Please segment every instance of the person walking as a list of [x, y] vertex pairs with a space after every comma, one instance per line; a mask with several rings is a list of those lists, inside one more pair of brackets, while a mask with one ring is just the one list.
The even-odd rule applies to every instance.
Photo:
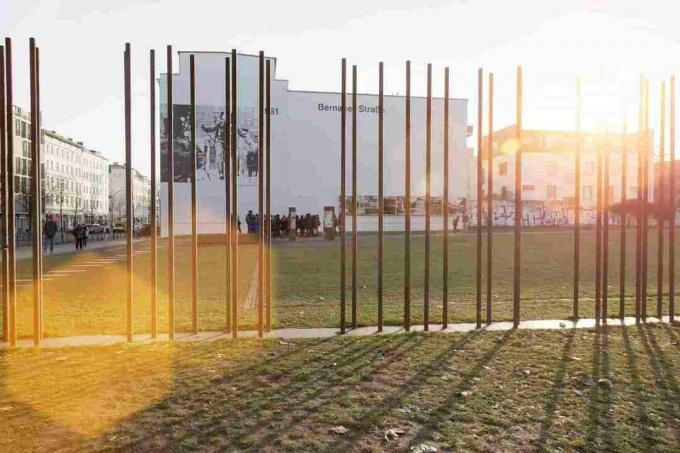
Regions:
[[44, 239], [43, 248], [43, 252], [46, 252], [49, 245], [49, 251], [51, 255], [53, 253], [54, 243], [54, 238], [58, 230], [58, 226], [51, 216], [50, 216], [45, 224], [43, 228]]
[[71, 232], [74, 238], [75, 245], [75, 249], [78, 250], [80, 249], [80, 245], [79, 232], [80, 224], [75, 224]]

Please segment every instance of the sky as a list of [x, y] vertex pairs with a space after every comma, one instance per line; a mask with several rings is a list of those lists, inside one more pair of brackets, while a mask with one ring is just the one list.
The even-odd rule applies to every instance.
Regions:
[[243, 2], [196, 0], [0, 0], [0, 32], [14, 40], [14, 104], [28, 107], [28, 38], [34, 36], [41, 51], [41, 103], [44, 127], [81, 141], [113, 160], [124, 160], [123, 52], [126, 41], [131, 43], [133, 76], [133, 165], [145, 174], [149, 174], [148, 85], [148, 50], [157, 49], [157, 67], [164, 67], [165, 45], [172, 44], [175, 50], [227, 51], [234, 48], [243, 53], [264, 52], [277, 58], [277, 78], [290, 80], [290, 89], [338, 91], [340, 59], [345, 56], [350, 64], [357, 64], [360, 92], [377, 92], [377, 62], [385, 63], [385, 92], [404, 93], [404, 62], [411, 59], [413, 94], [424, 95], [426, 63], [433, 63], [433, 95], [443, 95], [443, 67], [452, 68], [452, 97], [469, 99], [468, 124], [475, 125], [478, 68], [495, 74], [494, 128], [514, 124], [517, 65], [523, 66], [523, 124], [526, 129], [570, 129], [574, 128], [576, 77], [583, 79], [583, 124], [586, 129], [637, 127], [640, 73], [650, 80], [652, 126], [659, 122], [660, 83], [680, 71], [680, 29], [677, 24], [680, 2], [625, 0], [411, 0], [322, 2], [317, 0], [262, 1], [254, 0]]

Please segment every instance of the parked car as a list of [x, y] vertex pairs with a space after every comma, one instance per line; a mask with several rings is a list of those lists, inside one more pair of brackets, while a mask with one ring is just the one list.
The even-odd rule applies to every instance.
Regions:
[[113, 224], [112, 232], [114, 235], [118, 233], [124, 233], [126, 232], [126, 228], [124, 223], [120, 222], [118, 222]]
[[106, 231], [105, 230], [104, 226], [97, 224], [87, 224], [86, 226], [90, 234], [102, 234]]

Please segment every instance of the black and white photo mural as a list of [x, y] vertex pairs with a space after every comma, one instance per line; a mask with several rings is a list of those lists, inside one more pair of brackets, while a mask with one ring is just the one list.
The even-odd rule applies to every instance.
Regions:
[[[289, 207], [294, 207], [299, 215], [322, 215], [325, 206], [334, 206], [339, 213], [340, 187], [340, 94], [336, 91], [321, 92], [290, 90], [288, 81], [276, 78], [276, 59], [267, 57], [271, 62], [271, 152], [272, 214], [286, 215]], [[197, 163], [198, 226], [200, 234], [220, 234], [224, 232], [225, 181], [224, 168], [225, 130], [225, 58], [230, 56], [230, 52], [193, 52], [196, 67]], [[260, 140], [258, 122], [258, 55], [238, 54], [238, 91], [237, 128], [239, 217], [243, 222], [248, 211], [258, 212], [258, 144]], [[179, 52], [178, 67], [173, 75], [175, 182], [175, 232], [181, 235], [190, 233], [190, 178], [191, 172], [189, 74], [190, 52]], [[386, 229], [403, 230], [403, 209], [398, 208], [404, 195], [404, 96], [386, 94], [384, 104], [384, 176], [386, 207]], [[358, 193], [360, 200], [368, 200], [365, 209], [360, 212], [359, 229], [376, 229], [377, 223], [370, 201], [377, 197], [377, 164], [378, 96], [373, 94], [359, 94], [357, 111]], [[468, 198], [471, 185], [469, 177], [473, 156], [467, 146], [467, 99], [451, 99], [449, 107], [450, 180], [449, 195], [452, 205]], [[413, 96], [411, 116], [412, 134], [412, 192], [414, 203], [425, 195], [425, 128], [426, 99], [421, 96]], [[434, 95], [432, 103], [432, 197], [441, 197], [443, 184], [443, 99]], [[161, 235], [167, 235], [167, 189], [166, 76], [162, 73], [159, 79], [161, 151]], [[347, 169], [351, 167], [351, 109], [347, 114]], [[414, 207], [413, 230], [421, 229], [425, 226], [418, 215], [418, 206]], [[351, 173], [347, 171], [347, 189], [351, 190]], [[393, 70], [402, 78], [404, 70], [401, 66]], [[432, 229], [442, 228], [433, 217]], [[347, 106], [351, 107], [351, 96], [348, 92]], [[391, 74], [389, 66], [385, 78]]]

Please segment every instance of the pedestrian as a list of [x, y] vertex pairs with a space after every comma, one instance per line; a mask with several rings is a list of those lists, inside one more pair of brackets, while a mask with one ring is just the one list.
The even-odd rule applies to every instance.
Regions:
[[71, 232], [74, 238], [76, 251], [80, 249], [80, 243], [79, 232], [80, 226], [79, 224], [75, 224]]
[[43, 248], [43, 252], [46, 252], [48, 247], [51, 255], [53, 253], [54, 243], [54, 238], [58, 230], [58, 226], [51, 216], [50, 216], [45, 224], [43, 228], [44, 240]]
[[458, 230], [459, 216], [455, 216], [453, 220], [453, 234], [458, 233]]
[[247, 230], [248, 234], [249, 234], [253, 233], [254, 217], [252, 210], [249, 210], [247, 214], [245, 219], [247, 224]]

